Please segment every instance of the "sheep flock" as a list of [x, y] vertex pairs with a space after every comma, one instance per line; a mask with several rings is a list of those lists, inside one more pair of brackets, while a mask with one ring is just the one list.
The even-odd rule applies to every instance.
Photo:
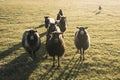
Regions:
[[[56, 20], [53, 18], [47, 15], [48, 16], [44, 16], [44, 21], [45, 25], [44, 25], [46, 29], [46, 42], [45, 46], [46, 50], [46, 55], [49, 54], [49, 56], [53, 57], [53, 67], [55, 67], [55, 58], [57, 55], [58, 61], [57, 61], [58, 63], [58, 67], [60, 67], [60, 60], [63, 55], [64, 55], [65, 51], [65, 46], [66, 46], [64, 41], [65, 37], [63, 36], [65, 33], [67, 29], [67, 18], [64, 14], [62, 10], [63, 9], [60, 9], [57, 15]], [[22, 44], [27, 53], [29, 53], [30, 57], [34, 58], [33, 59], [33, 60], [35, 59], [37, 54], [35, 53], [40, 49], [41, 45], [41, 40], [39, 35], [37, 31], [38, 30], [32, 29], [28, 29], [30, 30], [25, 30], [25, 32], [23, 34], [22, 40]], [[76, 28], [79, 30], [76, 30], [76, 32], [74, 36], [74, 41], [73, 41], [78, 53], [80, 53], [80, 61], [84, 61], [85, 59], [84, 54], [85, 50], [87, 50], [89, 48], [90, 44], [90, 39], [89, 35], [87, 31], [88, 27], [81, 26]]]

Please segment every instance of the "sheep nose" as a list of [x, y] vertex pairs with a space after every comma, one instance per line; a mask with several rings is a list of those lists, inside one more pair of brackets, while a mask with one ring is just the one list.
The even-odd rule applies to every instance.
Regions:
[[30, 39], [33, 40], [34, 40], [34, 36], [31, 36]]
[[84, 31], [80, 31], [80, 34], [83, 35], [84, 35]]

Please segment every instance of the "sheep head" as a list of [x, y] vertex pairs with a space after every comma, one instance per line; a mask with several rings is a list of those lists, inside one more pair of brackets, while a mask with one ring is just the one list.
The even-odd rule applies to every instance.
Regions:
[[87, 27], [77, 27], [79, 30], [79, 34], [82, 35], [86, 34], [86, 30], [84, 30], [89, 28]]

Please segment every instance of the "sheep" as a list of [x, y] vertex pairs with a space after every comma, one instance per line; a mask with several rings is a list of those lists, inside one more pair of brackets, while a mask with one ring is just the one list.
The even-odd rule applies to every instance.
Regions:
[[98, 12], [97, 10], [96, 15], [100, 14], [102, 10], [102, 6], [99, 6], [98, 8]]
[[84, 55], [84, 51], [88, 49], [90, 45], [90, 38], [88, 33], [85, 29], [89, 28], [87, 27], [76, 27], [80, 30], [76, 31], [74, 39], [74, 43], [77, 49], [77, 51], [78, 53], [80, 49], [80, 61], [84, 61], [85, 59]]
[[32, 57], [34, 60], [36, 56], [35, 52], [38, 51], [41, 45], [41, 42], [40, 37], [36, 30], [32, 29], [28, 29], [30, 30], [26, 30], [23, 34], [22, 39], [22, 45], [25, 50], [29, 53], [30, 57]]
[[59, 28], [60, 27], [56, 27], [56, 31], [52, 32], [52, 34], [50, 35], [52, 35], [49, 39], [46, 46], [47, 50], [47, 51], [49, 54], [49, 55], [53, 57], [53, 67], [55, 67], [55, 56], [59, 57], [58, 58], [58, 69], [60, 66], [60, 57], [62, 57], [65, 51], [65, 46], [64, 41], [61, 34], [62, 34], [62, 33]]
[[57, 26], [59, 26], [62, 33], [63, 31], [63, 34], [66, 30], [67, 25], [66, 18], [65, 16], [62, 16], [59, 21], [56, 22]]
[[49, 18], [49, 16], [44, 16], [45, 22], [45, 28], [48, 28], [50, 23], [55, 23], [55, 20], [53, 18]]
[[[51, 36], [51, 33], [57, 30], [60, 31], [60, 29], [57, 29], [60, 27], [57, 27], [55, 23], [50, 23], [50, 24], [47, 30], [46, 37], [46, 46], [47, 44], [47, 43]], [[47, 52], [45, 57], [47, 58], [48, 57]]]
[[59, 26], [62, 33], [63, 31], [63, 34], [66, 30], [67, 25], [66, 22], [66, 18], [63, 14], [62, 10], [60, 8], [58, 15], [57, 13], [57, 18], [55, 24], [56, 22], [57, 26]]
[[102, 10], [102, 7], [100, 5], [98, 9], [101, 10]]

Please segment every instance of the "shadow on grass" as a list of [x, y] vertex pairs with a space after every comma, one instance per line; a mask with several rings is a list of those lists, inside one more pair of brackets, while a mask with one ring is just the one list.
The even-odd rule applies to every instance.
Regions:
[[74, 79], [78, 76], [79, 71], [81, 64], [81, 62], [79, 58], [77, 59], [76, 60], [73, 65], [71, 69], [69, 71], [65, 78], [65, 80]]
[[42, 75], [41, 75], [39, 80], [50, 80], [50, 78], [52, 78], [56, 70], [55, 68], [51, 67], [51, 68], [47, 70], [49, 71], [47, 71]]
[[37, 27], [34, 28], [36, 29], [41, 28], [45, 26], [45, 24], [42, 24]]
[[70, 67], [68, 66], [71, 65], [71, 64], [74, 59], [76, 54], [74, 54], [74, 55], [69, 62], [64, 68], [64, 70], [60, 73], [62, 74], [59, 74], [58, 78], [55, 80], [59, 80], [63, 79], [63, 78], [65, 75], [66, 70]]
[[47, 32], [42, 32], [44, 33], [39, 34], [40, 38], [44, 37], [45, 36]]
[[[39, 54], [37, 54], [37, 58], [33, 61], [34, 60], [30, 59], [30, 56], [29, 58], [27, 53], [22, 53], [22, 55], [16, 58], [7, 64], [0, 67], [0, 80], [29, 80], [29, 77], [38, 66], [40, 66], [40, 65], [44, 60], [45, 59], [41, 56], [44, 51], [42, 47], [39, 52]], [[45, 45], [43, 43], [41, 47]]]
[[14, 45], [10, 48], [9, 49], [4, 51], [0, 53], [0, 59], [2, 59], [9, 55], [16, 50], [18, 50], [21, 46], [22, 48], [22, 44], [21, 43], [17, 43], [19, 44]]

